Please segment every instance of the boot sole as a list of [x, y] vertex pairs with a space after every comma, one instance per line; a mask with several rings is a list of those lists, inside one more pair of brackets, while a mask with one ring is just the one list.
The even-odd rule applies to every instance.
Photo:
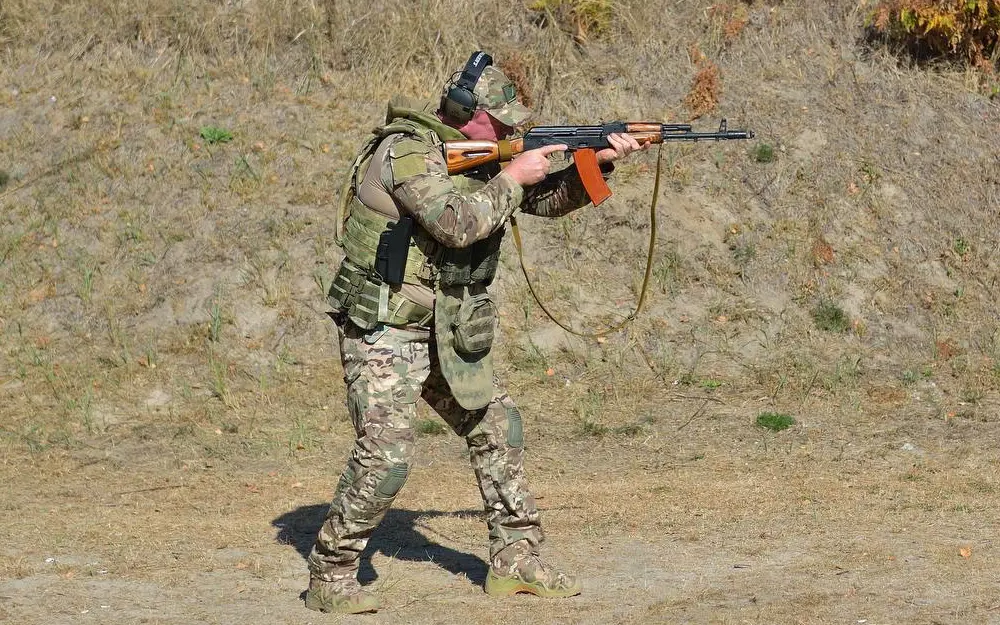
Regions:
[[328, 603], [316, 598], [312, 595], [307, 593], [305, 601], [305, 606], [309, 609], [325, 613], [349, 614], [373, 613], [378, 611], [378, 606], [368, 607], [359, 606], [353, 607], [345, 605], [341, 606]]
[[488, 575], [484, 589], [487, 594], [493, 596], [512, 596], [522, 592], [545, 598], [568, 598], [581, 594], [582, 588], [576, 588], [558, 591], [546, 588], [539, 582], [530, 583], [515, 579], [503, 579], [491, 573]]

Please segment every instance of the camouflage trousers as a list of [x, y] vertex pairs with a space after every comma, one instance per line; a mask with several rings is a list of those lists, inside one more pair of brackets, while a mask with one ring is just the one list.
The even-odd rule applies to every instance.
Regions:
[[471, 464], [481, 492], [487, 516], [491, 559], [505, 547], [517, 543], [535, 552], [543, 539], [540, 517], [526, 481], [523, 464], [523, 436], [520, 412], [496, 379], [493, 398], [485, 408], [471, 412], [456, 403], [438, 365], [432, 331], [381, 326], [368, 333], [347, 320], [338, 324], [340, 349], [347, 387], [348, 410], [356, 431], [356, 442], [308, 561], [312, 576], [331, 582], [357, 575], [360, 556], [377, 525], [381, 522], [408, 475], [414, 457], [416, 401], [422, 397], [468, 445]]

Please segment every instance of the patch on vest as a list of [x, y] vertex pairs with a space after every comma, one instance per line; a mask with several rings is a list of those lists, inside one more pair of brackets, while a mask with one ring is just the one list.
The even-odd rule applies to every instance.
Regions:
[[426, 144], [412, 139], [404, 139], [397, 142], [389, 148], [389, 152], [393, 181], [397, 186], [402, 181], [413, 176], [428, 172], [426, 158], [432, 148]]

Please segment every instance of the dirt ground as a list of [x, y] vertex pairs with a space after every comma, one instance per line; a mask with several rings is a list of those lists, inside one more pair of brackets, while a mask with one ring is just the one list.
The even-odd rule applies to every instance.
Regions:
[[[997, 522], [1000, 517], [1000, 242], [1000, 102], [989, 94], [997, 79], [948, 61], [921, 66], [866, 37], [865, 17], [873, 2], [593, 2], [589, 13], [532, 10], [522, 3], [377, 1], [359, 6], [303, 0], [150, 0], [141, 7], [125, 0], [0, 0], [0, 622], [16, 624], [491, 623], [949, 624], [1000, 623]], [[584, 594], [562, 601], [485, 596], [487, 534], [464, 444], [420, 407], [418, 465], [363, 557], [361, 575], [384, 602], [379, 614], [340, 618], [304, 609], [307, 555], [351, 446], [339, 361], [323, 295], [341, 257], [331, 235], [335, 188], [391, 93], [435, 97], [441, 78], [467, 57], [472, 44], [510, 61], [546, 124], [648, 119], [756, 130], [755, 141], [666, 147], [647, 307], [630, 327], [600, 340], [574, 338], [547, 319], [528, 292], [509, 239], [495, 291], [501, 312], [498, 365], [525, 418], [528, 473], [548, 531], [543, 556], [583, 577]], [[655, 151], [619, 163], [607, 204], [557, 220], [520, 218], [531, 278], [554, 311], [583, 330], [622, 319], [637, 301], [649, 237]], [[795, 419], [783, 432], [757, 425], [767, 412]], [[691, 112], [693, 92], [716, 102], [706, 113]]]
[[[569, 600], [493, 599], [481, 592], [486, 570], [485, 532], [478, 497], [458, 438], [424, 437], [419, 466], [363, 558], [361, 578], [372, 583], [387, 607], [378, 614], [349, 618], [323, 616], [304, 610], [301, 595], [307, 578], [303, 559], [322, 520], [340, 461], [339, 454], [308, 454], [289, 461], [214, 460], [157, 444], [90, 449], [9, 467], [3, 488], [5, 577], [0, 588], [3, 616], [10, 623], [322, 623], [326, 622], [489, 623], [981, 623], [996, 622], [1000, 599], [996, 569], [996, 435], [991, 424], [952, 425], [927, 421], [918, 404], [843, 431], [845, 423], [814, 421], [779, 438], [754, 431], [733, 397], [698, 412], [698, 402], [679, 398], [663, 405], [665, 424], [632, 441], [553, 440], [552, 429], [536, 417], [529, 432], [530, 467], [549, 537], [544, 551], [550, 560], [584, 575], [585, 594]], [[349, 441], [341, 434], [330, 440], [330, 449], [345, 448]]]

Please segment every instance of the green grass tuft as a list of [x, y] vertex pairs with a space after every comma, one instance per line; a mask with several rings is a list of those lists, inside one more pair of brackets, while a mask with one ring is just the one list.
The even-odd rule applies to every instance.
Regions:
[[795, 419], [789, 415], [783, 413], [765, 412], [758, 415], [756, 420], [756, 424], [772, 431], [777, 432], [787, 429], [796, 423]]
[[848, 331], [851, 326], [851, 321], [847, 313], [838, 304], [826, 300], [822, 301], [813, 309], [812, 314], [815, 324], [818, 328], [829, 332], [842, 333]]
[[612, 431], [618, 436], [627, 437], [632, 437], [640, 435], [643, 431], [643, 429], [641, 425], [633, 423], [634, 424], [627, 424], [615, 427]]
[[585, 419], [580, 422], [579, 428], [580, 432], [583, 436], [590, 437], [600, 438], [608, 434], [610, 430], [607, 426], [588, 419]]
[[427, 436], [441, 435], [447, 432], [447, 428], [444, 424], [437, 420], [425, 419], [419, 419], [416, 424], [416, 428], [418, 435]]

